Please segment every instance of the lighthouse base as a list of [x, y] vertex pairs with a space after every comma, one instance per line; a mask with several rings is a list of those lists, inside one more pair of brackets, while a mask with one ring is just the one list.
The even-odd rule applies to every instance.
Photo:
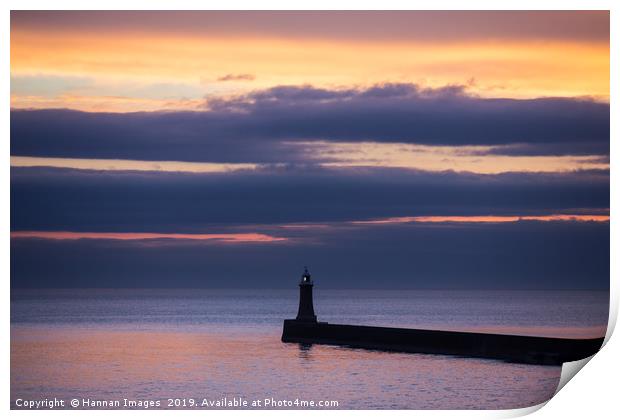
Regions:
[[290, 319], [284, 321], [282, 341], [295, 343], [340, 345], [350, 347], [389, 351], [447, 355], [496, 359], [517, 363], [552, 365], [560, 365], [564, 362], [583, 359], [597, 352], [602, 345], [604, 338], [586, 339], [572, 339], [463, 332], [379, 327], [333, 324], [322, 322], [309, 322]]

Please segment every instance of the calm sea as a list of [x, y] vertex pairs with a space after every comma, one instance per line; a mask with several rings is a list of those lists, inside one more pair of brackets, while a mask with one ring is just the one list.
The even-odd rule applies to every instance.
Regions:
[[[171, 405], [210, 408], [218, 402], [267, 400], [296, 409], [297, 403], [337, 401], [339, 409], [451, 409], [468, 408], [497, 409], [527, 407], [547, 400], [553, 395], [559, 380], [561, 367], [524, 365], [481, 359], [357, 350], [334, 346], [285, 344], [280, 341], [282, 320], [297, 315], [297, 290], [89, 290], [13, 290], [11, 296], [11, 406], [16, 408], [16, 399], [35, 400], [50, 398], [107, 401], [135, 401], [158, 400], [163, 409]], [[315, 307], [319, 320], [338, 323], [444, 329], [564, 337], [599, 337], [605, 335], [609, 301], [609, 292], [583, 291], [442, 291], [332, 290], [316, 289]]]

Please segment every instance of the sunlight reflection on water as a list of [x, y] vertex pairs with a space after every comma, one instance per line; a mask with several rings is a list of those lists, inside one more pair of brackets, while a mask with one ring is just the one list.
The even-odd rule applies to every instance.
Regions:
[[[368, 351], [326, 345], [301, 346], [280, 341], [282, 319], [295, 313], [295, 294], [257, 298], [250, 294], [208, 292], [208, 296], [188, 292], [169, 295], [143, 292], [73, 292], [42, 293], [25, 292], [12, 297], [11, 318], [11, 398], [66, 398], [118, 399], [208, 398], [339, 400], [340, 408], [519, 408], [547, 401], [557, 388], [561, 367], [533, 366], [473, 358]], [[527, 299], [521, 295], [521, 307], [514, 304], [515, 296], [497, 295], [495, 302], [487, 302], [488, 297], [359, 295], [350, 301], [338, 297], [321, 299], [318, 313], [320, 318], [381, 325], [381, 319], [392, 320], [392, 325], [420, 326], [421, 321], [431, 326], [444, 325], [458, 329], [463, 324], [469, 328], [528, 332], [555, 331], [559, 335], [591, 335], [600, 330], [605, 309], [599, 307], [605, 296], [569, 295], [545, 305], [545, 296]], [[573, 304], [573, 312], [562, 319], [558, 311]], [[461, 311], [460, 323], [449, 321]], [[407, 302], [415, 302], [408, 316]], [[497, 296], [505, 296], [512, 301], [508, 304]], [[460, 308], [454, 308], [454, 302], [460, 302]]]
[[338, 400], [341, 408], [512, 408], [537, 404], [551, 397], [559, 380], [560, 368], [514, 364], [478, 359], [368, 351], [330, 346], [304, 346], [282, 343], [276, 334], [213, 334], [197, 332], [107, 331], [103, 329], [76, 329], [64, 328], [42, 329], [19, 327], [12, 331], [11, 356], [12, 371], [11, 384], [12, 398], [40, 398], [52, 394], [59, 398], [77, 398], [112, 399], [128, 397], [138, 399], [201, 398], [290, 399]]

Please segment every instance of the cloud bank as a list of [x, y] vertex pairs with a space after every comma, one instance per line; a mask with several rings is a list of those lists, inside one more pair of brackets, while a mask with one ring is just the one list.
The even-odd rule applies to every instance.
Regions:
[[523, 100], [509, 99], [487, 99], [469, 96], [459, 86], [436, 89], [425, 89], [413, 84], [386, 84], [364, 89], [321, 89], [308, 86], [281, 86], [230, 98], [209, 98], [202, 112], [104, 113], [88, 113], [65, 110], [11, 110], [11, 155], [18, 156], [190, 161], [195, 162], [303, 162], [308, 160], [300, 148], [293, 147], [296, 141], [367, 142], [391, 142], [437, 146], [495, 146], [492, 153], [516, 155], [609, 155], [609, 104], [582, 99], [548, 98]]
[[405, 216], [470, 215], [491, 215], [590, 214], [592, 209], [609, 209], [609, 176], [606, 170], [560, 174], [522, 174], [480, 175], [445, 172], [439, 173], [380, 168], [348, 169], [333, 169], [295, 166], [269, 168], [253, 171], [207, 174], [117, 171], [88, 171], [50, 168], [11, 168], [11, 230], [103, 231], [154, 232], [202, 232], [210, 225], [321, 222], [359, 220]]

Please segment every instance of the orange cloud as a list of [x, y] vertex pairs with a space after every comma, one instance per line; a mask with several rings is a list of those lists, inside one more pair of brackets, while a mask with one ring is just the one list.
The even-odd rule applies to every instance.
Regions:
[[[405, 168], [428, 171], [445, 171], [468, 172], [484, 174], [497, 174], [509, 172], [564, 172], [580, 170], [608, 170], [610, 165], [597, 155], [587, 156], [529, 156], [483, 155], [492, 148], [488, 146], [430, 146], [395, 143], [376, 143], [368, 142], [356, 143], [326, 142], [307, 142], [285, 143], [292, 148], [298, 147], [317, 164], [327, 167], [382, 167]], [[169, 161], [149, 161], [118, 159], [93, 159], [10, 156], [11, 167], [35, 167], [40, 166], [92, 170], [119, 170], [144, 171], [210, 173], [260, 169], [262, 165], [255, 163], [225, 163]]]
[[512, 223], [522, 221], [541, 221], [545, 222], [562, 221], [591, 222], [607, 222], [611, 219], [609, 215], [581, 215], [559, 214], [554, 214], [550, 215], [526, 216], [496, 216], [492, 215], [476, 216], [421, 216], [399, 217], [351, 222], [355, 224], [389, 224], [412, 223]]
[[32, 238], [62, 240], [97, 239], [126, 240], [176, 239], [206, 241], [214, 241], [228, 243], [244, 243], [248, 242], [259, 243], [264, 243], [286, 241], [286, 238], [278, 237], [257, 233], [204, 234], [166, 233], [145, 233], [123, 232], [78, 232], [56, 231], [17, 231], [11, 233], [11, 238]]
[[[182, 101], [184, 95], [157, 97], [157, 86], [163, 83], [187, 83], [198, 86], [196, 96], [230, 94], [279, 85], [311, 84], [318, 87], [365, 86], [383, 82], [414, 82], [430, 87], [438, 87], [450, 84], [468, 84], [469, 93], [487, 97], [591, 96], [607, 101], [609, 97], [609, 45], [599, 41], [580, 42], [573, 40], [468, 40], [464, 41], [446, 40], [328, 40], [317, 38], [297, 39], [244, 35], [238, 37], [194, 34], [61, 32], [48, 33], [42, 30], [14, 28], [11, 34], [11, 73], [13, 77], [34, 75], [89, 76], [102, 86], [78, 95], [57, 96], [55, 105], [84, 110], [127, 110], [132, 98], [134, 110], [150, 110], [159, 103], [165, 109], [168, 103], [178, 107], [192, 109], [197, 105], [194, 101]], [[105, 86], [111, 83], [124, 83], [145, 87], [142, 95], [135, 98], [106, 97]], [[11, 101], [13, 107], [39, 107], [38, 102], [46, 103], [45, 99], [13, 93]], [[256, 80], [218, 81], [222, 74], [256, 74]]]
[[[549, 215], [504, 216], [490, 215], [464, 216], [410, 216], [358, 221], [325, 223], [298, 223], [278, 225], [257, 225], [244, 227], [261, 229], [268, 228], [276, 229], [309, 231], [316, 230], [332, 229], [354, 225], [380, 225], [414, 223], [514, 223], [522, 221], [557, 222], [609, 222], [611, 216], [602, 214], [577, 215], [573, 214], [553, 214]], [[13, 239], [32, 238], [54, 240], [69, 240], [92, 239], [124, 240], [128, 241], [141, 240], [171, 239], [180, 240], [207, 241], [226, 243], [268, 243], [290, 241], [288, 237], [276, 236], [254, 232], [248, 233], [154, 233], [132, 232], [82, 232], [60, 231], [15, 231], [10, 233]]]
[[304, 148], [305, 154], [318, 161], [325, 161], [324, 165], [332, 167], [357, 166], [406, 168], [430, 171], [445, 171], [470, 172], [485, 174], [496, 174], [508, 172], [561, 172], [581, 170], [608, 170], [610, 165], [597, 155], [577, 156], [570, 155], [560, 156], [515, 156], [490, 154], [484, 155], [492, 150], [492, 146], [429, 146], [413, 144], [366, 142], [356, 143], [316, 141], [314, 142], [297, 142], [296, 145]]
[[48, 167], [108, 171], [147, 171], [170, 172], [215, 173], [245, 170], [255, 170], [259, 168], [259, 164], [247, 163], [224, 163], [202, 162], [160, 161], [150, 161], [115, 159], [91, 159], [69, 158], [30, 157], [18, 156], [11, 156], [10, 161], [12, 167]]

